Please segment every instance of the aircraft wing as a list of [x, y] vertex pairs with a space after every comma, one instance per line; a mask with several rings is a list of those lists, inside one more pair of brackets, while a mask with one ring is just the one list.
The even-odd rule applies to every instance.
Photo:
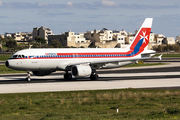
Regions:
[[153, 56], [151, 55], [156, 53], [157, 52], [152, 50], [148, 50], [146, 51], [141, 54], [141, 58], [138, 57], [137, 59], [136, 57], [129, 59], [130, 58], [118, 59], [108, 59], [110, 60], [106, 59], [104, 60], [103, 58], [101, 62], [98, 58], [98, 60], [88, 61], [76, 61], [68, 63], [67, 66], [71, 67], [75, 65], [88, 64], [88, 65], [97, 66], [96, 68], [101, 68], [99, 67], [104, 66], [110, 63], [111, 63], [115, 64], [113, 65], [114, 67], [118, 66], [116, 67], [125, 66], [123, 65], [127, 63], [128, 64], [133, 63], [139, 60], [144, 60], [149, 59]]

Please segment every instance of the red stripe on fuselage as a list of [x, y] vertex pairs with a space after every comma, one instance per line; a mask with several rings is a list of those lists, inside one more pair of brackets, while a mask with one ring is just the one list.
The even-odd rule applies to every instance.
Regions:
[[[127, 58], [135, 56], [133, 53], [131, 56], [125, 56], [132, 53], [133, 51], [131, 50], [127, 52], [118, 52], [108, 53], [110, 52], [102, 53], [57, 53], [57, 56], [56, 57], [48, 55], [40, 55], [34, 56], [31, 58], [28, 56], [26, 57], [28, 58], [14, 58], [16, 59], [63, 59], [78, 58]], [[105, 55], [103, 56], [94, 56], [96, 55]], [[84, 57], [81, 57], [81, 55], [84, 55]], [[119, 55], [121, 56], [116, 56]], [[88, 56], [85, 56], [86, 55]]]

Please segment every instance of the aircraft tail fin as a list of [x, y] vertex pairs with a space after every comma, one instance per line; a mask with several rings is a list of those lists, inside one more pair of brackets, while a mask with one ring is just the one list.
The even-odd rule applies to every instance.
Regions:
[[138, 31], [132, 42], [129, 47], [131, 48], [129, 49], [135, 53], [133, 54], [138, 54], [142, 52], [146, 49], [147, 49], [149, 41], [151, 31], [152, 21], [153, 23], [153, 18], [146, 18]]

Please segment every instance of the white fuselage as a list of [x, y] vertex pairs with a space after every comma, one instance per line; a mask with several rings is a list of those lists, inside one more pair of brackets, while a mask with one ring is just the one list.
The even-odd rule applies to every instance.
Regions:
[[[54, 71], [59, 70], [66, 70], [66, 67], [69, 65], [81, 64], [85, 63], [96, 64], [101, 64], [113, 62], [127, 61], [129, 60], [130, 61], [144, 59], [140, 54], [136, 55], [128, 56], [124, 55], [128, 53], [128, 49], [114, 48], [87, 48], [89, 49], [83, 48], [70, 48], [46, 49], [40, 48], [42, 49], [27, 49], [16, 52], [8, 61], [9, 63], [9, 68], [16, 69], [16, 70], [33, 71], [50, 70]], [[17, 54], [17, 58], [13, 58], [13, 56], [16, 56]], [[23, 55], [25, 56], [21, 58], [22, 54]]]

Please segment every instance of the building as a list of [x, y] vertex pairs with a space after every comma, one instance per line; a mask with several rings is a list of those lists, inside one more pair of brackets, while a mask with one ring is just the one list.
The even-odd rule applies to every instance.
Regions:
[[5, 33], [4, 36], [4, 38], [11, 37], [13, 36], [11, 35], [15, 33]]
[[117, 39], [121, 38], [118, 36], [114, 36], [114, 34], [112, 30], [109, 30], [105, 28], [101, 29], [103, 30], [96, 30], [96, 29], [93, 31], [87, 31], [84, 35], [84, 37], [94, 43], [93, 46], [93, 47], [108, 48], [112, 48], [116, 47], [117, 43], [118, 45]]
[[75, 47], [82, 47], [89, 48], [87, 47], [91, 44], [90, 40], [86, 40], [84, 37], [84, 33], [80, 33], [76, 34], [74, 32], [68, 31], [70, 32], [65, 32], [64, 34], [58, 35], [49, 35], [48, 38], [48, 44], [50, 45], [52, 40], [59, 40], [61, 42], [62, 46]]
[[5, 38], [5, 36], [4, 35], [0, 35], [1, 38]]
[[91, 40], [91, 42], [99, 42], [108, 41], [112, 41], [113, 39], [113, 31], [111, 30], [109, 30], [105, 28], [104, 28], [100, 31], [95, 29], [94, 31], [87, 31], [84, 35], [85, 38]]
[[155, 44], [156, 43], [155, 34], [156, 33], [151, 32], [150, 35], [149, 39], [149, 43]]
[[174, 37], [166, 37], [163, 41], [164, 44], [167, 44], [171, 45], [176, 43]]
[[30, 41], [32, 40], [32, 33], [30, 32], [18, 32], [11, 35], [13, 36], [11, 37], [15, 38], [13, 39], [17, 41], [17, 43], [26, 43], [26, 44]]
[[28, 44], [28, 42], [32, 40], [32, 32], [18, 32], [16, 33], [5, 33], [4, 38], [10, 37], [17, 41], [17, 43], [23, 43]]
[[160, 45], [163, 44], [163, 39], [164, 41], [165, 36], [161, 34], [157, 34], [156, 36], [155, 34], [156, 45]]
[[84, 37], [89, 40], [91, 40], [91, 42], [100, 42], [99, 33], [101, 31], [99, 31], [95, 29], [94, 31], [86, 31], [88, 32], [84, 33]]
[[33, 39], [34, 41], [36, 37], [44, 38], [48, 43], [48, 35], [52, 35], [52, 30], [49, 28], [47, 28], [43, 26], [42, 26], [39, 28], [35, 27], [37, 28], [33, 28], [33, 33], [32, 31], [33, 35]]
[[131, 44], [131, 43], [133, 40], [135, 36], [134, 34], [130, 33], [129, 33], [126, 38], [125, 40], [125, 44]]
[[119, 44], [123, 44], [124, 45], [125, 44], [125, 40], [128, 34], [125, 30], [119, 31], [115, 30], [114, 32], [113, 30], [113, 39], [117, 41]]
[[180, 43], [180, 35], [176, 37], [176, 43]]

